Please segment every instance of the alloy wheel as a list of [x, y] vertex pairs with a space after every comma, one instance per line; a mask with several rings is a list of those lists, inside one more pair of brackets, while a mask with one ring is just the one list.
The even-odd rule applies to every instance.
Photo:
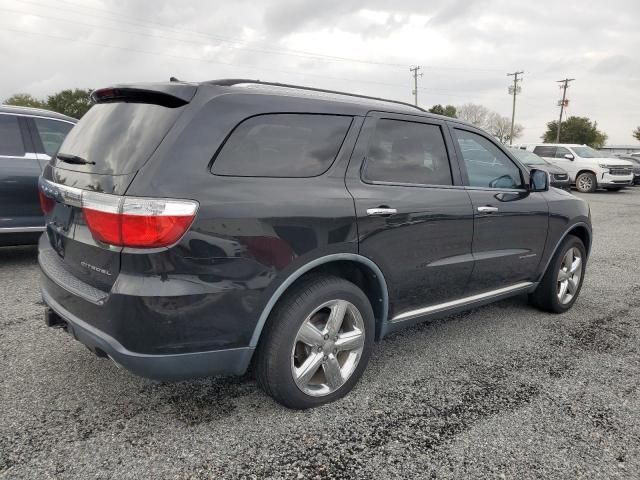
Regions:
[[575, 296], [578, 290], [580, 284], [583, 265], [581, 252], [576, 248], [572, 246], [565, 254], [562, 260], [557, 279], [557, 296], [561, 304], [568, 304]]
[[351, 376], [358, 365], [365, 343], [365, 328], [361, 313], [353, 304], [345, 300], [336, 299], [326, 302], [315, 309], [304, 321], [298, 331], [294, 343], [291, 356], [291, 367], [294, 380], [299, 389], [310, 396], [325, 396], [338, 390]]
[[593, 182], [591, 177], [587, 175], [583, 175], [579, 177], [578, 182], [578, 187], [580, 191], [590, 191], [593, 185]]

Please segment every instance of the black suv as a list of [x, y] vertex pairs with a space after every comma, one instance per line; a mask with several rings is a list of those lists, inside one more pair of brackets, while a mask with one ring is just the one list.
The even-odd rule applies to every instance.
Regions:
[[47, 222], [39, 251], [47, 324], [63, 327], [93, 351], [142, 376], [165, 380], [220, 374], [243, 374], [251, 364], [261, 386], [278, 401], [292, 408], [308, 408], [345, 396], [361, 377], [375, 341], [404, 326], [526, 292], [535, 306], [561, 313], [572, 307], [579, 293], [592, 238], [589, 208], [585, 202], [561, 190], [550, 190], [548, 173], [526, 168], [488, 134], [465, 123], [428, 113], [408, 104], [324, 90], [245, 80], [219, 80], [196, 84], [180, 82], [116, 86], [93, 92], [95, 104], [71, 132], [39, 180]]

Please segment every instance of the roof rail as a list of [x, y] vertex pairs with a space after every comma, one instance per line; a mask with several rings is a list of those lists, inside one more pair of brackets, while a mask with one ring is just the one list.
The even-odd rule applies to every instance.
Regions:
[[427, 111], [415, 105], [405, 102], [377, 97], [332, 90], [289, 84], [247, 79], [221, 79], [204, 82], [212, 85], [227, 86], [231, 86], [239, 84], [253, 84], [289, 88], [317, 92], [348, 96], [352, 97], [397, 104], [416, 109], [422, 112], [426, 112]]

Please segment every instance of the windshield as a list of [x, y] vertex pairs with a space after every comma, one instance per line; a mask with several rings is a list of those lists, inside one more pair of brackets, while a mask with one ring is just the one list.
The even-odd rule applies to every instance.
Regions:
[[582, 158], [602, 158], [603, 155], [594, 149], [590, 147], [586, 146], [581, 146], [583, 147], [572, 147], [572, 148], [577, 155]]
[[527, 165], [545, 165], [547, 162], [543, 159], [537, 155], [533, 153], [526, 150], [511, 148], [510, 150], [516, 158]]

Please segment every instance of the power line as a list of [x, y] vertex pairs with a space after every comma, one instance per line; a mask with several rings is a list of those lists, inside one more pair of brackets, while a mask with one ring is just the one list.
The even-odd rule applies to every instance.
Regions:
[[[9, 25], [4, 24], [2, 30], [26, 34], [36, 36], [42, 36], [58, 40], [71, 41], [76, 43], [79, 41], [86, 44], [101, 47], [169, 58], [222, 65], [236, 68], [253, 67], [256, 65], [221, 61], [197, 57], [187, 56], [134, 48], [123, 46], [113, 45], [80, 38], [73, 38], [41, 32], [36, 32], [25, 30], [16, 29]], [[392, 83], [341, 77], [337, 77], [317, 74], [306, 72], [302, 73], [298, 70], [291, 70], [259, 67], [263, 71], [269, 71], [279, 73], [286, 73], [306, 77], [314, 77], [331, 80], [351, 82], [361, 84], [368, 84], [385, 86], [404, 90], [404, 86]], [[434, 92], [442, 96], [451, 96], [463, 98], [469, 98], [463, 96], [445, 93], [446, 91], [427, 89], [419, 87], [419, 90]]]
[[[348, 62], [398, 68], [405, 68], [406, 64], [362, 59], [358, 58], [329, 55], [300, 50], [288, 49], [260, 48], [254, 47], [247, 41], [196, 31], [176, 28], [170, 25], [158, 22], [144, 21], [131, 17], [124, 17], [120, 14], [114, 14], [104, 9], [86, 6], [63, 0], [58, 1], [76, 7], [85, 8], [101, 12], [105, 15], [118, 17], [116, 18], [108, 18], [56, 5], [52, 6], [28, 0], [20, 0], [21, 3], [59, 10], [64, 10], [80, 15], [89, 16], [120, 24], [128, 24], [133, 26], [179, 33], [183, 33], [210, 38], [222, 43], [226, 43], [234, 46], [233, 48], [277, 55], [285, 55], [310, 58], [317, 60], [336, 62]], [[432, 65], [425, 67], [430, 69], [479, 71], [494, 72], [499, 69], [481, 68], [466, 66], [449, 66]], [[18, 11], [18, 13], [45, 17], [44, 15]], [[91, 26], [99, 28], [106, 28], [95, 24]], [[172, 38], [170, 40], [183, 41], [190, 41]], [[68, 21], [67, 18], [58, 20]], [[139, 32], [127, 32], [135, 34]]]
[[514, 78], [513, 86], [509, 87], [509, 91], [513, 96], [513, 100], [512, 113], [510, 135], [509, 140], [509, 144], [512, 145], [513, 138], [514, 134], [515, 112], [516, 104], [516, 97], [519, 92], [520, 88], [518, 82], [522, 81], [522, 78], [519, 78], [518, 75], [522, 75], [525, 73], [522, 71], [518, 71], [511, 73], [507, 73], [507, 76], [513, 76]]
[[408, 70], [412, 73], [414, 81], [414, 89], [412, 92], [414, 96], [414, 98], [415, 106], [418, 106], [418, 75], [423, 77], [423, 73], [418, 74], [418, 72], [421, 68], [422, 67], [415, 65], [417, 66], [413, 66]]
[[565, 79], [557, 81], [557, 83], [561, 83], [560, 87], [563, 91], [562, 100], [559, 101], [558, 104], [561, 108], [560, 109], [560, 115], [557, 127], [556, 139], [556, 143], [560, 142], [561, 125], [563, 113], [565, 106], [568, 106], [569, 101], [566, 98], [566, 91], [568, 87], [568, 83], [576, 79], [570, 78], [565, 78]]

